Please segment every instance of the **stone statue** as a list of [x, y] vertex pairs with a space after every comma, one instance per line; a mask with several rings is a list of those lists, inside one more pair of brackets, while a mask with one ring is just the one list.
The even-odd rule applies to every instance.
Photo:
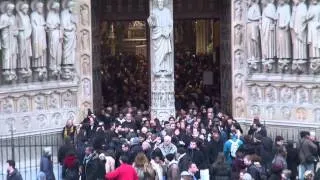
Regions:
[[51, 76], [57, 77], [60, 74], [61, 70], [62, 47], [62, 38], [63, 38], [61, 30], [60, 21], [60, 13], [59, 15], [60, 4], [57, 2], [53, 1], [49, 1], [48, 4], [48, 8], [49, 10], [46, 21], [47, 26], [48, 38], [48, 51], [49, 49], [48, 58], [48, 68]]
[[239, 0], [237, 1], [235, 1], [234, 6], [234, 20], [239, 21], [241, 21], [242, 17], [242, 13], [243, 11], [241, 3], [243, 1]]
[[309, 48], [310, 66], [310, 70], [314, 73], [318, 73], [320, 70], [320, 5], [319, 0], [311, 0], [311, 3], [309, 7], [307, 16], [308, 26], [308, 40]]
[[89, 9], [87, 5], [84, 4], [80, 6], [81, 23], [83, 26], [85, 26], [89, 25]]
[[33, 57], [32, 62], [31, 64], [35, 74], [34, 78], [38, 80], [42, 80], [46, 79], [47, 75], [47, 70], [46, 68], [47, 64], [46, 57], [47, 55], [46, 50], [47, 46], [46, 35], [46, 22], [44, 18], [44, 12], [43, 14], [44, 7], [43, 3], [36, 0], [34, 0], [31, 6], [33, 11], [31, 14], [32, 36], [32, 43]]
[[293, 49], [293, 57], [292, 68], [293, 72], [304, 73], [306, 72], [307, 54], [307, 25], [306, 21], [307, 11], [307, 7], [304, 1], [305, 0], [294, 0], [294, 3], [290, 25], [292, 37]]
[[291, 57], [291, 48], [290, 27], [289, 27], [291, 16], [291, 12], [290, 7], [288, 3], [288, 0], [279, 0], [279, 4], [277, 10], [277, 56], [279, 63], [279, 69], [283, 71], [283, 72], [289, 69], [289, 65]]
[[261, 18], [261, 13], [260, 8], [257, 2], [257, 0], [249, 0], [248, 3], [247, 22], [247, 26], [246, 24], [247, 29], [246, 33], [247, 41], [247, 48], [248, 64], [252, 66], [250, 67], [256, 71], [258, 67], [257, 64], [260, 60], [261, 57], [260, 52], [261, 52], [260, 45], [259, 25], [259, 22]]
[[16, 71], [17, 53], [18, 48], [17, 45], [17, 40], [18, 30], [16, 24], [16, 18], [13, 13], [15, 6], [14, 4], [7, 2], [3, 2], [1, 5], [1, 9], [3, 13], [0, 17], [1, 42], [2, 56], [2, 67], [4, 80], [7, 82], [12, 82], [12, 81], [17, 79]]
[[173, 59], [172, 55], [173, 51], [171, 39], [173, 31], [173, 22], [171, 12], [168, 8], [164, 7], [164, 0], [155, 0], [156, 4], [157, 4], [157, 8], [152, 9], [152, 12], [148, 20], [151, 30], [151, 46], [153, 53], [152, 62], [153, 60], [153, 73], [156, 75], [171, 75], [173, 72]]
[[276, 29], [275, 31], [276, 23], [276, 8], [274, 4], [273, 5], [273, 0], [262, 0], [263, 9], [261, 21], [261, 40], [262, 58], [263, 70], [267, 72], [270, 71], [274, 70], [274, 66], [276, 54]]
[[62, 61], [63, 69], [63, 73], [62, 75], [64, 79], [72, 79], [74, 75], [73, 74], [74, 66], [76, 55], [76, 48], [77, 40], [76, 36], [77, 28], [77, 22], [76, 17], [74, 14], [74, 7], [75, 5], [73, 1], [68, 1], [67, 0], [65, 9], [61, 12], [61, 24], [63, 32], [63, 53], [62, 57], [63, 57]]
[[32, 72], [30, 68], [30, 60], [32, 56], [32, 52], [31, 39], [32, 29], [29, 14], [28, 16], [29, 6], [26, 2], [21, 1], [19, 2], [18, 2], [16, 7], [17, 13], [16, 17], [17, 21], [17, 26], [19, 31], [18, 36], [19, 48], [19, 52], [18, 50], [19, 55], [17, 65], [21, 79], [28, 79], [32, 74]]

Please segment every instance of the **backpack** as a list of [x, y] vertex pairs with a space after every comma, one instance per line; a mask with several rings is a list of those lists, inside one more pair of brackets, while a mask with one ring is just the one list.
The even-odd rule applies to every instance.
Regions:
[[240, 140], [238, 139], [235, 141], [234, 141], [230, 139], [229, 141], [231, 142], [230, 153], [230, 154], [232, 158], [236, 158], [236, 153], [239, 148], [239, 144]]
[[77, 170], [75, 169], [71, 169], [67, 168], [65, 172], [65, 180], [78, 180], [79, 179], [79, 175]]

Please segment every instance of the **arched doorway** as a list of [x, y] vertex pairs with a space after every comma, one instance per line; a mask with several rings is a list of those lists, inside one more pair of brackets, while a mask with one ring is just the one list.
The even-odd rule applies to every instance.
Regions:
[[[229, 50], [230, 46], [230, 34], [225, 34], [230, 32], [230, 3], [225, 3], [211, 0], [191, 1], [174, 0], [173, 7], [175, 40], [175, 59], [176, 63], [175, 67], [177, 71], [175, 72], [176, 80], [175, 88], [176, 94], [176, 99], [185, 93], [189, 96], [196, 96], [198, 103], [203, 103], [204, 97], [210, 97], [210, 104], [214, 100], [220, 101], [223, 109], [231, 113], [231, 75], [231, 67]], [[129, 0], [115, 1], [107, 0], [93, 3], [100, 3], [97, 7], [96, 13], [99, 17], [99, 27], [97, 31], [100, 35], [100, 51], [99, 58], [95, 58], [95, 63], [98, 68], [96, 82], [94, 82], [96, 88], [95, 92], [100, 92], [95, 95], [95, 107], [98, 108], [116, 103], [125, 103], [129, 96], [136, 97], [136, 94], [132, 94], [129, 88], [135, 86], [133, 89], [137, 89], [137, 83], [130, 84], [126, 83], [133, 77], [128, 76], [116, 79], [116, 83], [110, 83], [109, 78], [104, 79], [109, 71], [118, 71], [113, 73], [112, 77], [116, 77], [126, 69], [123, 65], [135, 65], [134, 71], [138, 71], [139, 67], [146, 67], [143, 78], [149, 77], [149, 52], [148, 43], [149, 29], [145, 21], [149, 15], [149, 0], [141, 0], [134, 3]], [[135, 79], [138, 84], [143, 82], [143, 89], [136, 93], [143, 97], [143, 103], [148, 108], [150, 100], [150, 86], [149, 80], [141, 79]], [[185, 70], [178, 69], [182, 67], [184, 68], [194, 67], [190, 73], [197, 72], [186, 81], [180, 77], [185, 77]], [[183, 102], [176, 107], [181, 107], [186, 106], [187, 102]], [[113, 68], [114, 64], [120, 64], [120, 67]], [[134, 60], [132, 62], [124, 60], [129, 58]], [[221, 91], [222, 87], [228, 89], [228, 91]], [[141, 100], [134, 103], [141, 105]], [[102, 67], [108, 66], [107, 70]], [[114, 89], [114, 85], [119, 88]], [[226, 78], [222, 81], [221, 82], [221, 78]], [[223, 38], [223, 42], [219, 40]], [[224, 72], [220, 71], [224, 68]], [[131, 69], [129, 74], [132, 74]]]

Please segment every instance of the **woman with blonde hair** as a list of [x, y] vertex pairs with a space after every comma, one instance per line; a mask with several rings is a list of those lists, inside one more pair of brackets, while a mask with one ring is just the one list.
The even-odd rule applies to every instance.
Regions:
[[154, 170], [147, 157], [144, 153], [138, 153], [134, 161], [133, 166], [137, 173], [139, 178], [139, 180], [157, 180], [160, 178], [158, 178], [155, 170]]

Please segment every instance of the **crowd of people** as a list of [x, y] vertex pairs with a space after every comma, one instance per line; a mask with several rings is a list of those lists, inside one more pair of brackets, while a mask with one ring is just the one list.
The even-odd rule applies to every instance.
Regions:
[[[62, 132], [64, 143], [58, 150], [58, 161], [62, 168], [62, 179], [67, 180], [78, 180], [81, 176], [81, 180], [100, 180], [104, 179], [111, 180], [268, 180], [320, 180], [320, 172], [317, 167], [320, 150], [319, 145], [314, 132], [301, 131], [299, 142], [288, 141], [279, 135], [273, 139], [269, 137], [265, 125], [260, 122], [259, 118], [254, 118], [248, 132], [244, 132], [239, 123], [229, 115], [221, 113], [219, 109], [219, 103], [210, 104], [206, 106], [195, 107], [190, 105], [188, 109], [180, 109], [175, 117], [170, 117], [167, 121], [161, 122], [157, 119], [150, 119], [148, 112], [135, 107], [128, 101], [125, 107], [119, 108], [117, 106], [104, 108], [96, 115], [89, 110], [86, 118], [78, 125], [74, 125], [72, 120], [68, 121]], [[45, 149], [40, 161], [40, 169], [39, 180], [54, 180], [55, 176], [53, 172], [52, 155], [51, 149]], [[9, 159], [7, 180], [22, 180], [21, 176], [15, 168], [15, 162]]]
[[[315, 138], [315, 132], [300, 131], [301, 140], [297, 143], [289, 141], [278, 135], [274, 140], [267, 136], [267, 128], [255, 117], [248, 132], [243, 132], [239, 123], [230, 116], [220, 112], [218, 104], [188, 109], [182, 109], [178, 112], [176, 117], [170, 117], [167, 121], [161, 122], [157, 119], [150, 119], [148, 113], [144, 112], [127, 102], [126, 106], [118, 109], [107, 107], [95, 115], [89, 110], [87, 117], [78, 125], [74, 125], [72, 119], [68, 121], [62, 132], [65, 143], [59, 148], [58, 160], [62, 168], [62, 178], [68, 180], [78, 180], [81, 175], [81, 180], [99, 180], [103, 179], [112, 180], [197, 180], [293, 180], [315, 180], [320, 179], [319, 172], [316, 168], [319, 152], [319, 144]], [[49, 180], [54, 179], [49, 171], [52, 166], [43, 165], [42, 171]], [[51, 161], [44, 159], [43, 164]]]
[[[132, 101], [138, 108], [143, 110], [147, 109], [149, 102], [148, 96], [149, 92], [149, 64], [144, 56], [132, 55], [126, 55], [122, 54], [117, 56], [105, 56], [104, 59], [105, 59], [101, 65], [102, 90], [105, 104], [107, 106], [114, 104], [123, 104], [128, 100]], [[195, 101], [197, 103], [202, 104], [211, 99], [218, 99], [220, 96], [220, 90], [218, 85], [220, 84], [219, 67], [218, 61], [214, 63], [212, 54], [204, 55], [197, 55], [190, 53], [175, 53], [175, 81], [176, 103], [176, 107], [179, 109], [186, 106], [189, 100]], [[205, 85], [203, 81], [205, 71], [213, 72], [213, 85]], [[117, 95], [121, 93], [121, 97]]]

